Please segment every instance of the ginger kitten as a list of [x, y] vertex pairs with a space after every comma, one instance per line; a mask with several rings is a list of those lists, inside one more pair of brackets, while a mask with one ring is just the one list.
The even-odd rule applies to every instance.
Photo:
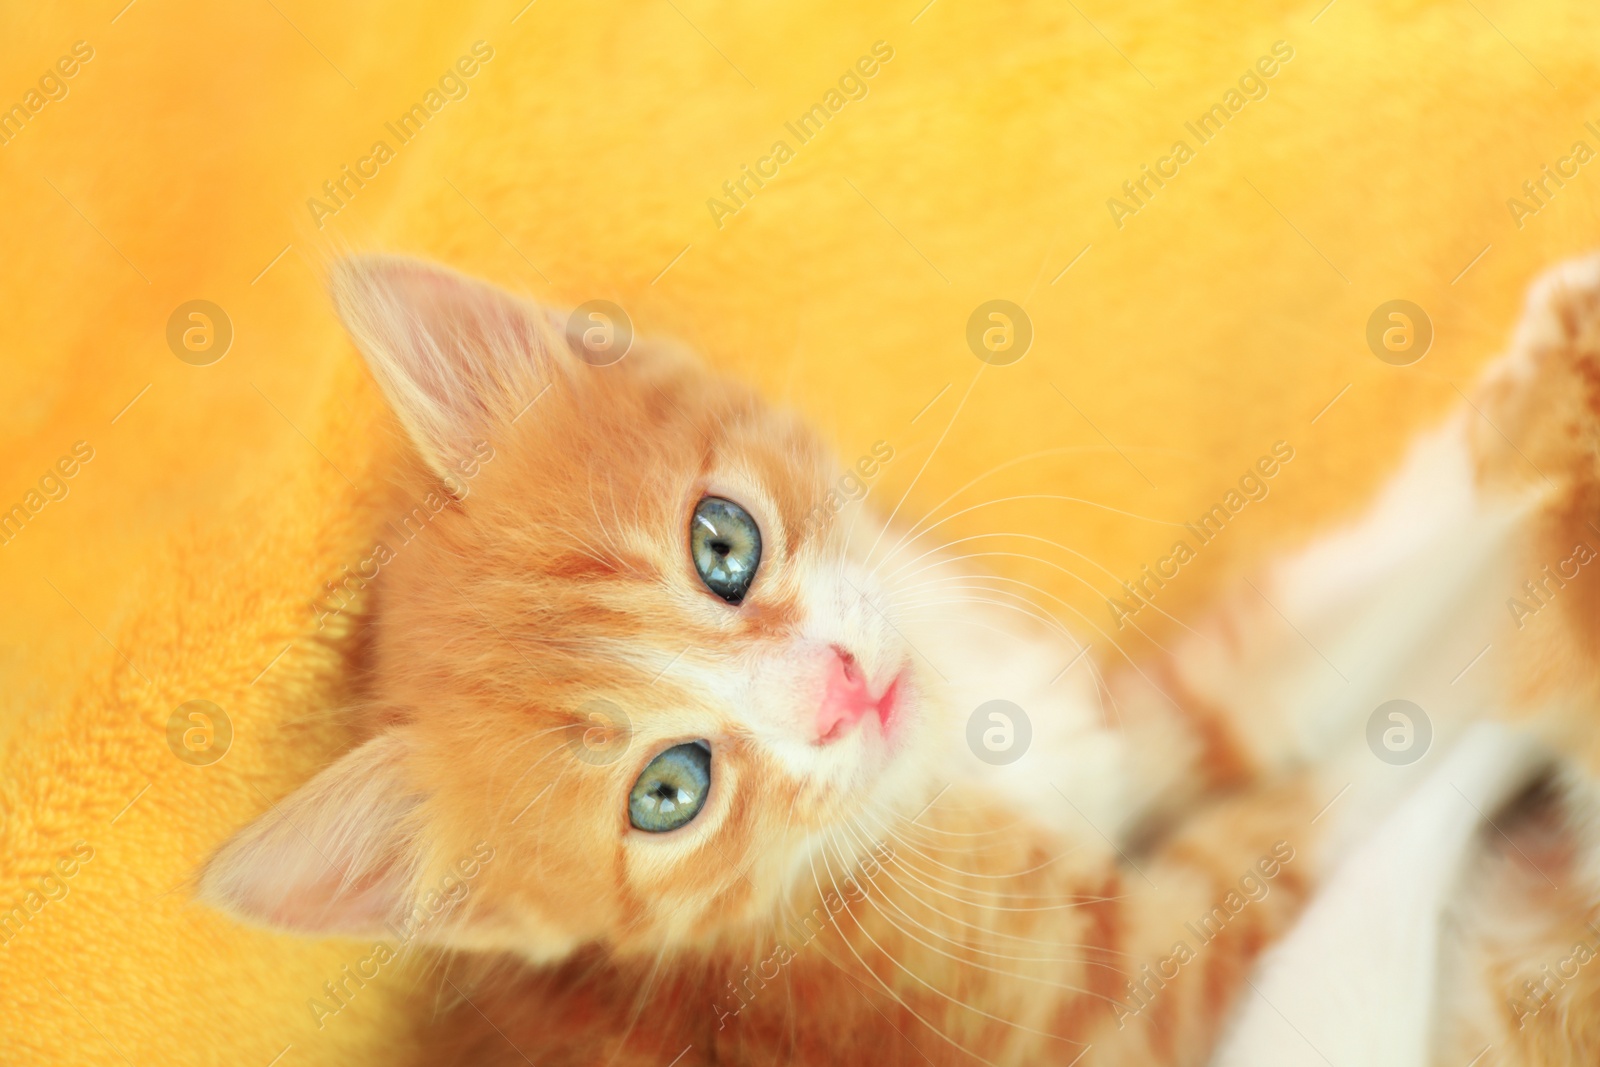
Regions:
[[[1375, 511], [1367, 538], [1340, 534], [1262, 572], [1256, 593], [1225, 599], [1194, 636], [1161, 662], [1104, 664], [1049, 619], [953, 591], [970, 577], [964, 565], [862, 509], [816, 521], [838, 467], [809, 428], [669, 347], [639, 343], [619, 361], [595, 360], [550, 311], [440, 267], [390, 257], [342, 263], [332, 284], [339, 312], [430, 472], [458, 490], [422, 536], [385, 566], [371, 602], [372, 711], [365, 741], [225, 844], [203, 872], [201, 899], [245, 920], [295, 932], [441, 945], [525, 963], [481, 975], [436, 1025], [419, 1063], [998, 1063], [1206, 1063], [1258, 955], [1289, 928], [1310, 893], [1429, 770], [1379, 764], [1362, 741], [1372, 707], [1395, 692], [1427, 695], [1441, 751], [1484, 712], [1541, 727], [1594, 672], [1587, 662], [1529, 697], [1509, 667], [1487, 662], [1467, 692], [1434, 677], [1501, 612], [1498, 583], [1534, 553], [1563, 492], [1498, 475], [1465, 421], [1442, 432], [1414, 463], [1427, 490]], [[1456, 761], [1452, 787], [1490, 814], [1525, 788], [1543, 763], [1532, 741], [1513, 733]], [[1032, 745], [1010, 764], [980, 759], [987, 730], [1018, 729], [999, 700], [1027, 708]], [[1268, 609], [1285, 611], [1349, 673], [1342, 688]], [[1472, 826], [1450, 811], [1457, 834], [1428, 857], [1448, 887]], [[486, 454], [466, 492], [457, 474]], [[1423, 1018], [1432, 989], [1412, 986]]]

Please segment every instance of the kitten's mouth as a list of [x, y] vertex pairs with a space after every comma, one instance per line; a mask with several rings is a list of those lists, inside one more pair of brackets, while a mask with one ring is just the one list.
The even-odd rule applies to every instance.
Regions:
[[900, 700], [903, 684], [904, 670], [896, 674], [880, 698], [877, 708], [881, 732], [886, 741], [891, 740], [899, 721]]

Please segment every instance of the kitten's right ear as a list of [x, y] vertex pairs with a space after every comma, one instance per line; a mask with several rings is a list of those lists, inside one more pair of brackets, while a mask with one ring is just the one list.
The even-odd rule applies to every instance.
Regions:
[[210, 859], [200, 876], [197, 896], [202, 902], [248, 923], [316, 935], [377, 936], [408, 907], [412, 876], [419, 856], [415, 817], [420, 799], [408, 786], [404, 774], [405, 745], [391, 731], [351, 751], [236, 834]]
[[488, 284], [440, 266], [405, 257], [365, 256], [342, 259], [334, 268], [330, 287], [340, 317], [365, 357], [385, 395], [429, 466], [449, 482], [459, 461], [533, 399], [543, 387], [562, 341], [536, 305]]

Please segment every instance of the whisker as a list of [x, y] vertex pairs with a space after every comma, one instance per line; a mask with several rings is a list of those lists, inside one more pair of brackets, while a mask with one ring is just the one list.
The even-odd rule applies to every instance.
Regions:
[[[972, 505], [943, 518], [923, 531], [924, 535], [966, 514], [984, 508], [1004, 503], [1029, 500], [1048, 500], [1077, 503], [1111, 512], [1126, 517], [1159, 525], [1184, 529], [1184, 524], [1143, 515], [1080, 497], [1060, 494], [1020, 494], [1012, 496], [997, 498]], [[885, 561], [894, 557], [888, 555], [870, 572], [875, 574]]]
[[[1012, 911], [1021, 913], [1063, 910], [1097, 903], [1106, 898], [1075, 894], [1079, 899], [1064, 901], [1036, 908], [1004, 907], [987, 902], [996, 899], [1039, 899], [1040, 893], [1013, 893], [972, 886], [971, 879], [991, 879], [1011, 882], [1025, 876], [1041, 873], [1058, 861], [1077, 851], [1075, 846], [1033, 867], [997, 874], [960, 870], [920, 851], [906, 842], [909, 851], [937, 867], [966, 877], [967, 881], [962, 882], [940, 879], [933, 875], [927, 875], [940, 884], [965, 888], [984, 895], [985, 900], [962, 900], [950, 894], [940, 893], [960, 903], [976, 904], [998, 911]], [[934, 891], [939, 892], [936, 887], [919, 879], [919, 883]], [[896, 832], [886, 826], [885, 833], [898, 839]], [[911, 867], [901, 864], [909, 875], [914, 873]]]
[[895, 517], [940, 448], [966, 404], [988, 364], [981, 362], [979, 367], [943, 431], [916, 474], [908, 485], [887, 518], [874, 541], [863, 558], [869, 564], [874, 553], [884, 534], [891, 526]]
[[[992, 467], [971, 479], [924, 513], [923, 517], [907, 529], [900, 542], [890, 549], [888, 555], [893, 555], [904, 541], [919, 532], [922, 522], [936, 514], [941, 508], [981, 481], [1012, 467], [1040, 458], [1086, 452], [1115, 453], [1115, 449], [1108, 445], [1081, 445], [1077, 446], [1067, 446], [1038, 451], [1014, 458]], [[1188, 456], [1194, 454], [1190, 451], [1147, 447], [1136, 451], [1161, 452]]]
[[[883, 584], [894, 584], [898, 575], [908, 566], [922, 559], [968, 541], [997, 537], [1017, 538], [1023, 540], [1036, 541], [1076, 556], [1096, 568], [1113, 581], [1120, 582], [1118, 576], [1108, 568], [1092, 558], [1068, 546], [1040, 536], [1019, 532], [1000, 531], [992, 533], [976, 534], [961, 538], [930, 550], [908, 561], [882, 578]], [[1023, 553], [1009, 553], [1014, 556], [1054, 567], [1074, 578], [1099, 597], [1104, 595], [1096, 587], [1073, 571], [1042, 557]], [[1193, 629], [1181, 620], [1170, 614], [1152, 601], [1147, 601], [1157, 612], [1193, 633]], [[980, 553], [940, 558], [942, 562], [950, 563], [996, 553]]]
[[[1077, 644], [1075, 639], [1059, 620], [1040, 609], [1021, 595], [997, 590], [995, 596], [965, 595], [918, 601], [906, 606], [918, 609], [919, 617], [931, 620], [925, 613], [928, 608], [939, 606], [980, 604], [1018, 613], [1042, 624], [1076, 644], [1065, 655], [1071, 655], [1082, 651], [1084, 646]], [[957, 615], [956, 620], [974, 627], [1014, 636], [1013, 632], [992, 625], [980, 619]], [[1008, 594], [1023, 602], [1019, 603], [1002, 598]]]
[[[861, 966], [893, 1001], [942, 1040], [955, 1049], [990, 1067], [1000, 1066], [971, 1050], [933, 1025], [899, 996], [866, 962], [850, 941], [837, 926], [837, 920], [829, 917], [835, 930], [841, 935], [840, 939], [851, 954]], [[808, 856], [813, 882], [819, 896], [825, 895], [816, 871], [814, 853]], [[848, 970], [839, 964], [841, 972], [848, 974]], [[824, 866], [827, 867], [827, 857], [823, 855]], [[874, 946], [882, 953], [882, 948], [874, 942]], [[832, 882], [831, 869], [828, 876]], [[892, 957], [885, 954], [893, 963]]]
[[[975, 887], [968, 883], [958, 883], [935, 878], [938, 883], [972, 890], [982, 898], [967, 899], [944, 891], [917, 876], [917, 869], [904, 863], [896, 864], [922, 886], [956, 903], [979, 907], [992, 911], [1028, 914], [1058, 911], [1123, 899], [1119, 897], [1092, 896], [1085, 894], [1069, 894], [1076, 899], [1066, 900], [1057, 899], [1052, 903], [1036, 907], [1012, 907], [993, 904], [995, 899], [1052, 899], [1052, 895], [1043, 893], [1013, 893]], [[1014, 881], [1018, 876], [1016, 871], [1004, 876]], [[967, 872], [969, 878], [978, 877], [978, 872]], [[852, 824], [859, 830], [859, 823], [852, 819]], [[909, 893], [921, 903], [921, 898]], [[1042, 867], [1034, 869], [1042, 871]]]
[[[975, 1014], [1020, 1031], [1072, 1044], [1082, 1043], [1001, 1017], [951, 995], [926, 980], [902, 963], [872, 936], [863, 924], [857, 923], [856, 927], [860, 934], [887, 960], [914, 981], [923, 986], [940, 998]], [[825, 869], [836, 894], [843, 895], [834, 876], [825, 851], [822, 856]], [[848, 937], [841, 938], [854, 955], [855, 949]], [[835, 918], [833, 927], [843, 935], [843, 931], [839, 929]], [[878, 979], [887, 991], [887, 984]], [[877, 978], [876, 972], [867, 969]], [[965, 1049], [971, 1055], [977, 1055]]]
[[[1047, 987], [1107, 1001], [1113, 999], [1084, 988], [1035, 976], [1016, 970], [1008, 970], [987, 966], [970, 959], [964, 959], [917, 937], [892, 919], [887, 910], [869, 895], [864, 894], [866, 902], [873, 907], [884, 921], [908, 939], [951, 961], [979, 970]], [[1103, 968], [1123, 977], [1127, 972], [1102, 962], [1078, 959], [1012, 956], [994, 952], [977, 945], [963, 943], [933, 931], [898, 905], [892, 905], [906, 920], [934, 937], [983, 956], [1026, 963], [1060, 963]], [[990, 929], [962, 923], [972, 929], [987, 934]], [[953, 918], [929, 906], [929, 911], [944, 918]], [[907, 892], [910, 897], [922, 903], [914, 894]], [[885, 903], [893, 904], [885, 894]]]

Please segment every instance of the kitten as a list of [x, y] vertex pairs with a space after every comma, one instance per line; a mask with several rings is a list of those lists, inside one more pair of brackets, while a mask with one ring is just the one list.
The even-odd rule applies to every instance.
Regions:
[[[1432, 763], [1396, 768], [1375, 760], [1362, 739], [1373, 707], [1397, 694], [1426, 702], [1442, 752], [1474, 718], [1537, 707], [1536, 728], [1595, 674], [1587, 661], [1533, 696], [1510, 665], [1490, 656], [1464, 688], [1447, 682], [1497, 620], [1509, 576], [1536, 555], [1561, 494], [1517, 474], [1464, 418], [1430, 441], [1365, 528], [1331, 538], [1261, 574], [1256, 589], [1224, 601], [1171, 656], [1142, 664], [1102, 662], [1054, 620], [971, 590], [972, 572], [919, 529], [890, 526], [863, 507], [817, 522], [838, 468], [811, 430], [669, 347], [639, 342], [618, 361], [597, 358], [552, 312], [445, 269], [391, 257], [346, 261], [332, 284], [339, 312], [429, 472], [457, 489], [418, 539], [385, 565], [370, 605], [373, 714], [365, 741], [225, 844], [202, 873], [200, 898], [243, 920], [305, 934], [361, 937], [519, 957], [527, 966], [468, 985], [458, 1009], [432, 1027], [423, 1063], [1073, 1063], [1205, 1063], [1259, 953], [1287, 930], [1310, 893]], [[1454, 784], [1492, 813], [1538, 773], [1535, 743], [1518, 739], [1464, 750]], [[1454, 811], [1455, 844], [1430, 857], [1447, 885], [1467, 835]]]

